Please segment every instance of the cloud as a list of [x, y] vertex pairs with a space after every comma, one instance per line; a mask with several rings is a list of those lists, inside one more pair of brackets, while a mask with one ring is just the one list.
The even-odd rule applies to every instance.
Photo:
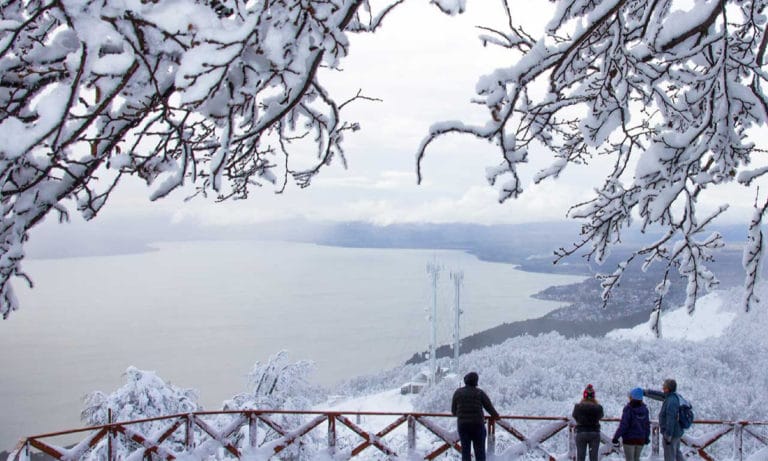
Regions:
[[411, 171], [407, 172], [390, 170], [381, 172], [377, 177], [371, 178], [364, 176], [341, 176], [329, 178], [319, 177], [312, 186], [319, 188], [342, 188], [340, 189], [354, 188], [368, 190], [391, 190], [417, 186], [415, 173]]
[[574, 198], [580, 196], [579, 191], [573, 190], [569, 186], [556, 183], [546, 183], [533, 186], [517, 200], [511, 200], [501, 204], [497, 201], [497, 191], [489, 186], [477, 186], [471, 187], [458, 197], [443, 196], [431, 198], [425, 194], [419, 201], [419, 194], [412, 195], [410, 200], [399, 201], [392, 198], [357, 199], [334, 211], [333, 220], [359, 220], [383, 224], [418, 222], [447, 223], [462, 222], [488, 224], [537, 222], [563, 219]]

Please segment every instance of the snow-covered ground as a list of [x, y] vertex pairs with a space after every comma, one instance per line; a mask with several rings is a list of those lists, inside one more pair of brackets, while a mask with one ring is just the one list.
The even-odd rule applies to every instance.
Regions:
[[[741, 307], [739, 290], [732, 290], [728, 291], [717, 291], [707, 294], [698, 301], [694, 312], [690, 314], [682, 307], [662, 314], [662, 336], [667, 339], [699, 341], [722, 336], [737, 316], [737, 310]], [[616, 339], [639, 340], [656, 340], [655, 336], [651, 330], [649, 323], [645, 323], [629, 329], [618, 329], [606, 334], [607, 338]]]
[[316, 410], [324, 410], [350, 412], [394, 412], [398, 413], [413, 412], [413, 394], [401, 394], [399, 388], [351, 398], [345, 398], [338, 396], [332, 396], [328, 401], [316, 406]]

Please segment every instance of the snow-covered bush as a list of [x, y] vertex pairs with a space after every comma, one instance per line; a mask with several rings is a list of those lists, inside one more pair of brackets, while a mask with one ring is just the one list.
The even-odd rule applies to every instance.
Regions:
[[[127, 421], [194, 412], [203, 409], [198, 403], [198, 394], [196, 390], [180, 388], [165, 381], [154, 372], [141, 370], [131, 365], [124, 373], [125, 383], [115, 391], [109, 394], [98, 391], [88, 394], [84, 399], [85, 406], [81, 414], [82, 421], [89, 425], [103, 425], [112, 422]], [[130, 425], [129, 429], [151, 437], [155, 434], [166, 429], [167, 422], [160, 421]], [[178, 452], [184, 449], [184, 435], [176, 432], [163, 446]], [[132, 443], [121, 443], [125, 439], [121, 438], [115, 442], [115, 452], [120, 455], [126, 455], [139, 447]], [[107, 445], [106, 440], [102, 440], [89, 455], [95, 459], [105, 456]]]
[[303, 360], [291, 363], [288, 359], [288, 352], [283, 350], [270, 357], [266, 363], [256, 362], [248, 375], [247, 392], [238, 394], [223, 404], [225, 410], [234, 409], [260, 409], [297, 410], [309, 408], [324, 396], [322, 389], [310, 381], [315, 368], [314, 362]]
[[141, 370], [132, 366], [127, 368], [124, 374], [125, 382], [120, 388], [108, 395], [98, 390], [85, 396], [84, 401], [84, 408], [81, 414], [81, 418], [87, 425], [100, 425], [108, 423], [108, 411], [112, 412], [112, 422], [124, 421], [168, 415], [187, 413], [203, 409], [198, 403], [198, 392], [193, 389], [180, 388], [163, 380], [155, 372]]
[[[325, 391], [310, 382], [311, 375], [314, 370], [314, 363], [307, 361], [289, 362], [287, 351], [280, 351], [274, 355], [265, 363], [256, 362], [248, 377], [247, 392], [238, 394], [223, 403], [223, 410], [246, 410], [250, 409], [269, 410], [306, 410], [312, 408], [314, 404], [326, 397]], [[286, 429], [295, 429], [308, 420], [305, 416], [285, 414], [286, 415], [265, 415], [271, 420]], [[304, 439], [288, 449], [284, 455], [295, 456], [306, 456], [317, 449], [317, 443], [307, 443], [310, 441]], [[259, 439], [256, 444], [257, 447], [282, 436], [273, 429], [266, 426], [258, 435]], [[249, 445], [248, 431], [245, 426], [235, 437], [235, 442], [243, 448]]]

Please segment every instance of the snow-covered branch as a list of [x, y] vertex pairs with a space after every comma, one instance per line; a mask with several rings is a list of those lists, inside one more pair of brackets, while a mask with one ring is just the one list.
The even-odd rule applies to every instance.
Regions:
[[[717, 234], [702, 240], [699, 236], [724, 208], [703, 220], [698, 218], [697, 201], [703, 190], [737, 181], [746, 185], [768, 171], [763, 165], [750, 169], [756, 153], [762, 153], [749, 138], [753, 128], [766, 126], [768, 76], [763, 67], [767, 43], [765, 1], [697, 0], [684, 7], [669, 0], [560, 0], [544, 34], [535, 40], [510, 21], [508, 31], [482, 35], [481, 41], [509, 49], [514, 63], [480, 79], [477, 92], [488, 111], [487, 122], [477, 127], [456, 123], [434, 126], [417, 152], [417, 172], [422, 178], [421, 162], [433, 140], [449, 132], [467, 133], [497, 145], [502, 161], [488, 176], [491, 184], [501, 183], [500, 201], [518, 197], [524, 191], [519, 168], [533, 152], [552, 155], [551, 165], [532, 175], [535, 182], [558, 177], [572, 164], [585, 164], [595, 156], [612, 156], [616, 161], [592, 199], [571, 208], [569, 216], [583, 221], [581, 237], [572, 247], [556, 251], [557, 260], [581, 251], [601, 264], [612, 246], [621, 242], [621, 234], [639, 217], [642, 230], [666, 228], [664, 239], [634, 253], [646, 255], [645, 266], [660, 260], [688, 279], [688, 309], [694, 311], [696, 298], [718, 284], [707, 266], [715, 250], [723, 244]], [[625, 266], [602, 278], [607, 300], [611, 288], [619, 284]], [[514, 9], [515, 1], [506, 0], [507, 9]]]
[[[2, 212], [0, 231], [0, 315], [5, 318], [18, 306], [9, 280], [22, 274], [20, 266], [28, 230], [54, 209], [66, 214], [62, 201], [73, 199], [86, 220], [96, 216], [125, 175], [139, 176], [152, 188], [151, 199], [161, 199], [187, 183], [193, 186], [193, 195], [213, 194], [216, 200], [247, 198], [252, 189], [271, 184], [280, 193], [290, 177], [304, 188], [322, 167], [338, 159], [344, 163], [343, 132], [358, 129], [358, 124], [343, 119], [341, 104], [325, 89], [317, 74], [322, 67], [338, 69], [348, 50], [348, 31], [374, 31], [388, 13], [403, 1], [382, 0], [373, 7], [370, 0], [171, 0], [160, 2], [84, 2], [33, 0], [22, 2], [0, 2], [0, 205]], [[316, 156], [304, 159], [300, 143], [306, 137], [317, 144]], [[366, 99], [359, 94], [351, 100]]]

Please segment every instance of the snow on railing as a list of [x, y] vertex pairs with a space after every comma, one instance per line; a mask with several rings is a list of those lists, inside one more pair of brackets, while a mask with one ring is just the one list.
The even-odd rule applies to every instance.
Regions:
[[[306, 459], [313, 454], [323, 454], [338, 458], [383, 458], [404, 457], [430, 460], [444, 454], [456, 458], [461, 449], [453, 417], [448, 414], [414, 413], [252, 410], [197, 412], [115, 423], [33, 436], [22, 439], [7, 461], [29, 461], [36, 451], [62, 461], [89, 460], [123, 460], [130, 461], [154, 458], [172, 460], [181, 457], [185, 459], [265, 459], [287, 455]], [[499, 419], [488, 419], [488, 454], [499, 459], [543, 458], [553, 460], [575, 460], [575, 433], [573, 420], [567, 417], [521, 416], [503, 416]], [[699, 420], [682, 441], [682, 449], [687, 457], [709, 460], [729, 458], [735, 460], [756, 459], [768, 452], [768, 422]], [[611, 435], [603, 431], [601, 450], [602, 458], [621, 457], [621, 450], [611, 445]], [[652, 423], [651, 447], [648, 460], [660, 459], [658, 423]], [[729, 433], [733, 442], [731, 449], [713, 445]], [[604, 427], [615, 427], [616, 418], [606, 418]], [[68, 447], [53, 442], [63, 438], [70, 439]], [[72, 437], [81, 440], [73, 444]]]

